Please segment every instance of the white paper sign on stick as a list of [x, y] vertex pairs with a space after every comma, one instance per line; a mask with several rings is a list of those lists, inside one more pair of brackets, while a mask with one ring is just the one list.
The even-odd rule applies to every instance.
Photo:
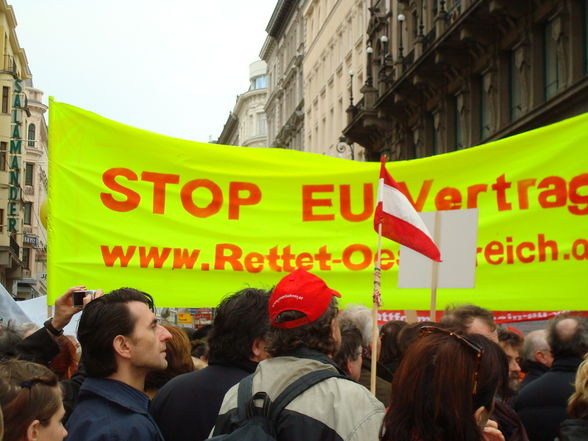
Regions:
[[[425, 212], [419, 213], [431, 234], [435, 231], [435, 212], [440, 216], [440, 237], [435, 239], [439, 248], [442, 261], [439, 265], [438, 274], [437, 288], [473, 288], [475, 284], [475, 271], [478, 224], [478, 209], [464, 209], [433, 212]], [[432, 269], [433, 261], [407, 247], [401, 246], [398, 282], [398, 288], [432, 288]]]

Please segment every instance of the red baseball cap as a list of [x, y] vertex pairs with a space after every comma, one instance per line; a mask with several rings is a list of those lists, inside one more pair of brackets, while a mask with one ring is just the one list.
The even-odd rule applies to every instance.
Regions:
[[[293, 272], [283, 277], [274, 289], [270, 297], [269, 304], [269, 314], [272, 326], [278, 328], [293, 328], [307, 324], [312, 322], [319, 318], [328, 308], [333, 296], [342, 297], [337, 291], [329, 288], [323, 280], [303, 269], [298, 269]], [[275, 320], [280, 313], [285, 311], [298, 311], [306, 315], [305, 316], [291, 321], [276, 323]]]

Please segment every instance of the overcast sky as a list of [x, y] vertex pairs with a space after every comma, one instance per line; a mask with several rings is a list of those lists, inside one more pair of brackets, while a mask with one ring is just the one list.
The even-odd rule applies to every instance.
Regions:
[[13, 6], [18, 24], [16, 30], [20, 44], [26, 51], [35, 87], [45, 91], [45, 103], [50, 95], [57, 100], [83, 108], [120, 122], [170, 136], [205, 142], [218, 137], [238, 94], [245, 92], [249, 85], [249, 64], [257, 59], [266, 36], [265, 29], [278, 0], [229, 0], [215, 1], [193, 0], [103, 0], [99, 2], [88, 0], [6, 0]]

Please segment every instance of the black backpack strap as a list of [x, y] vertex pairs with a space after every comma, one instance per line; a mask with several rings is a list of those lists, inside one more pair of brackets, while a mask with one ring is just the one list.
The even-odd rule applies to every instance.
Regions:
[[349, 377], [344, 376], [330, 369], [322, 369], [317, 371], [313, 371], [301, 377], [289, 385], [275, 400], [271, 406], [269, 416], [271, 421], [276, 422], [278, 417], [284, 408], [295, 398], [302, 393], [316, 384], [329, 378], [336, 377], [350, 380]]
[[239, 421], [242, 421], [246, 418], [248, 405], [250, 400], [252, 397], [252, 392], [253, 374], [251, 374], [239, 381], [238, 390], [238, 405], [237, 405]]

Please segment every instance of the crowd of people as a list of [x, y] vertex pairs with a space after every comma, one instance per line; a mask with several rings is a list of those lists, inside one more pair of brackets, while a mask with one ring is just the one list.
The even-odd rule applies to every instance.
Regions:
[[[564, 313], [551, 320], [547, 328], [523, 335], [515, 329], [496, 326], [491, 311], [469, 304], [447, 308], [441, 322], [389, 322], [380, 327], [379, 338], [374, 340], [372, 310], [362, 305], [338, 309], [340, 294], [315, 275], [300, 268], [282, 278], [271, 291], [248, 288], [228, 296], [219, 304], [212, 325], [196, 331], [158, 323], [151, 295], [133, 288], [121, 288], [104, 295], [100, 292], [86, 296], [83, 307], [73, 306], [72, 295], [84, 287], [73, 287], [56, 301], [54, 314], [41, 329], [0, 327], [0, 439], [4, 441], [114, 441], [196, 441], [210, 439], [259, 439], [296, 440], [409, 441], [573, 441], [588, 440], [588, 318]], [[76, 336], [63, 336], [63, 329], [78, 312], [82, 311]], [[373, 366], [377, 374], [375, 395], [369, 391]]]

